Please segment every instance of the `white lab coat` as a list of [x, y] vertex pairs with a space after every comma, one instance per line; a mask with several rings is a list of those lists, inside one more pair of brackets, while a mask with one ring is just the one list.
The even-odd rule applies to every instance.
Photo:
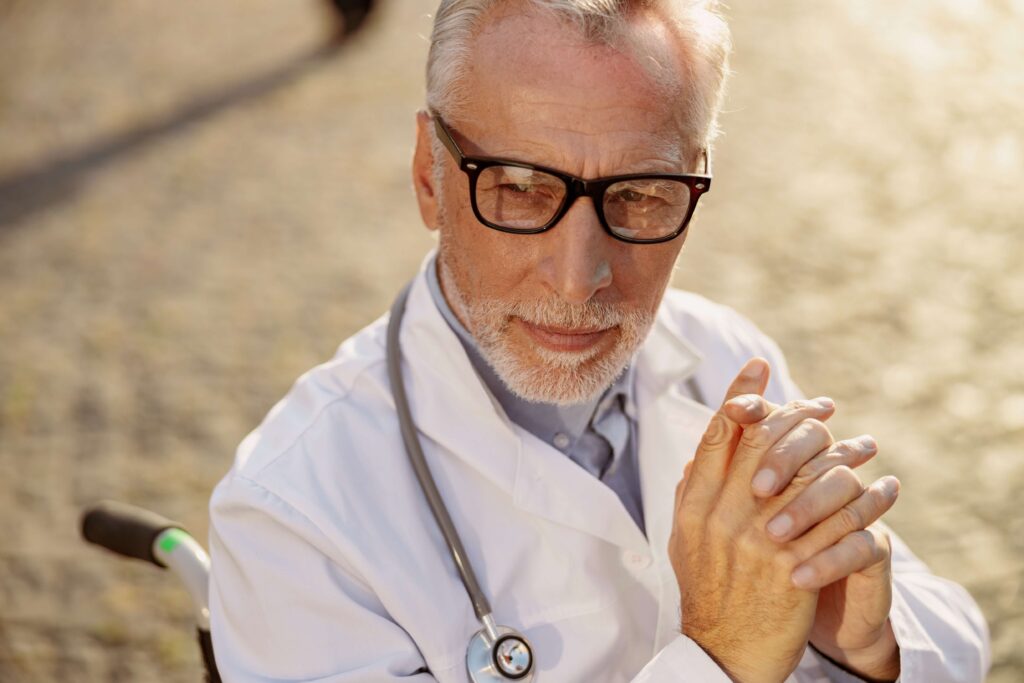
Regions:
[[[614, 492], [562, 454], [509, 421], [481, 383], [457, 339], [435, 307], [421, 271], [412, 290], [400, 337], [410, 401], [426, 456], [498, 622], [520, 629], [534, 645], [538, 682], [607, 681], [728, 683], [729, 679], [695, 643], [680, 634], [678, 586], [667, 556], [674, 488], [710, 417], [710, 410], [687, 397], [683, 382], [692, 374], [708, 401], [717, 404], [740, 366], [754, 354], [768, 358], [774, 371], [767, 398], [780, 403], [798, 395], [776, 346], [737, 313], [692, 294], [669, 290], [652, 332], [637, 356], [636, 393], [640, 469], [647, 537], [638, 529]], [[239, 448], [234, 468], [218, 486], [211, 501], [211, 602], [213, 643], [224, 680], [233, 683], [281, 681], [361, 682], [395, 680], [465, 682], [465, 646], [480, 626], [404, 453], [385, 369], [385, 316], [344, 343], [333, 360], [306, 373]], [[892, 621], [900, 644], [904, 683], [980, 682], [988, 665], [987, 629], [972, 599], [958, 586], [934, 576], [897, 541]], [[828, 681], [817, 657], [808, 650], [792, 681]]]

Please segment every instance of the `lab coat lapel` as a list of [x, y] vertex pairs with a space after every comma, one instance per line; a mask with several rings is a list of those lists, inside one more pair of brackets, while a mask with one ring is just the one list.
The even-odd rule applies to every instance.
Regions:
[[464, 461], [501, 489], [511, 492], [520, 460], [521, 441], [475, 372], [458, 339], [434, 304], [422, 269], [414, 281], [409, 297], [400, 337], [403, 359], [403, 371], [415, 424], [421, 434]]
[[646, 551], [646, 539], [614, 491], [605, 484], [579, 466], [564, 454], [524, 432], [524, 437], [531, 445], [523, 449], [520, 469], [517, 474], [515, 489], [515, 504], [525, 511], [605, 540], [617, 546], [637, 552]]
[[638, 454], [647, 536], [658, 568], [660, 587], [657, 633], [652, 654], [666, 645], [678, 634], [680, 596], [674, 571], [669, 561], [667, 551], [673, 524], [675, 488], [682, 475], [685, 464], [693, 457], [701, 436], [712, 414], [711, 410], [688, 397], [683, 389], [685, 381], [694, 372], [701, 361], [700, 354], [684, 339], [673, 332], [667, 321], [660, 315], [637, 359]]

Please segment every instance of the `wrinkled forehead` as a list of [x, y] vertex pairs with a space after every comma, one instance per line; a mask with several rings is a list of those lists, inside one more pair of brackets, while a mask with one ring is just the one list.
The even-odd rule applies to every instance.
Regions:
[[610, 35], [592, 36], [574, 23], [545, 11], [517, 9], [513, 6], [492, 11], [469, 44], [468, 68], [462, 94], [471, 117], [531, 116], [539, 120], [556, 115], [562, 120], [573, 116], [582, 133], [614, 130], [614, 119], [628, 113], [635, 126], [638, 118], [643, 131], [658, 131], [665, 143], [678, 148], [686, 133], [680, 127], [677, 107], [682, 86], [676, 53], [670, 33], [656, 17], [637, 16]]

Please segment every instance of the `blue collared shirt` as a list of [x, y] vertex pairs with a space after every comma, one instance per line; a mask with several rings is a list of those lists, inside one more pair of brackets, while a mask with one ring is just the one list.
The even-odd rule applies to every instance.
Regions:
[[632, 363], [600, 397], [590, 402], [565, 406], [527, 401], [511, 392], [483, 356], [472, 336], [453, 313], [441, 291], [435, 257], [427, 267], [429, 289], [435, 303], [448, 324], [460, 340], [474, 369], [492, 395], [512, 421], [539, 439], [565, 454], [577, 464], [611, 488], [619, 497], [627, 511], [641, 530], [645, 529], [639, 476], [634, 399], [634, 372]]

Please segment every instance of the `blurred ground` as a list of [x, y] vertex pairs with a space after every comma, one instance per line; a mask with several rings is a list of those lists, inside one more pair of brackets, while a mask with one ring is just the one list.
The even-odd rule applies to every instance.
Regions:
[[[320, 3], [262, 0], [90, 3], [0, 0], [0, 519], [0, 681], [198, 681], [187, 598], [167, 577], [84, 546], [76, 536], [79, 509], [101, 497], [140, 503], [180, 520], [205, 539], [207, 496], [231, 461], [234, 446], [303, 370], [330, 356], [339, 341], [377, 316], [432, 243], [415, 213], [407, 171], [432, 2], [392, 0], [354, 44], [331, 58], [318, 51], [328, 31]], [[716, 162], [715, 188], [692, 231], [676, 282], [740, 309], [780, 341], [805, 392], [836, 397], [838, 434], [873, 433], [883, 446], [884, 468], [901, 476], [905, 489], [891, 523], [935, 570], [963, 582], [979, 600], [993, 629], [996, 683], [1022, 680], [1024, 517], [1017, 499], [1024, 484], [1024, 230], [1024, 51], [1021, 0], [908, 0], [903, 3], [778, 0], [734, 6], [735, 70]]]

